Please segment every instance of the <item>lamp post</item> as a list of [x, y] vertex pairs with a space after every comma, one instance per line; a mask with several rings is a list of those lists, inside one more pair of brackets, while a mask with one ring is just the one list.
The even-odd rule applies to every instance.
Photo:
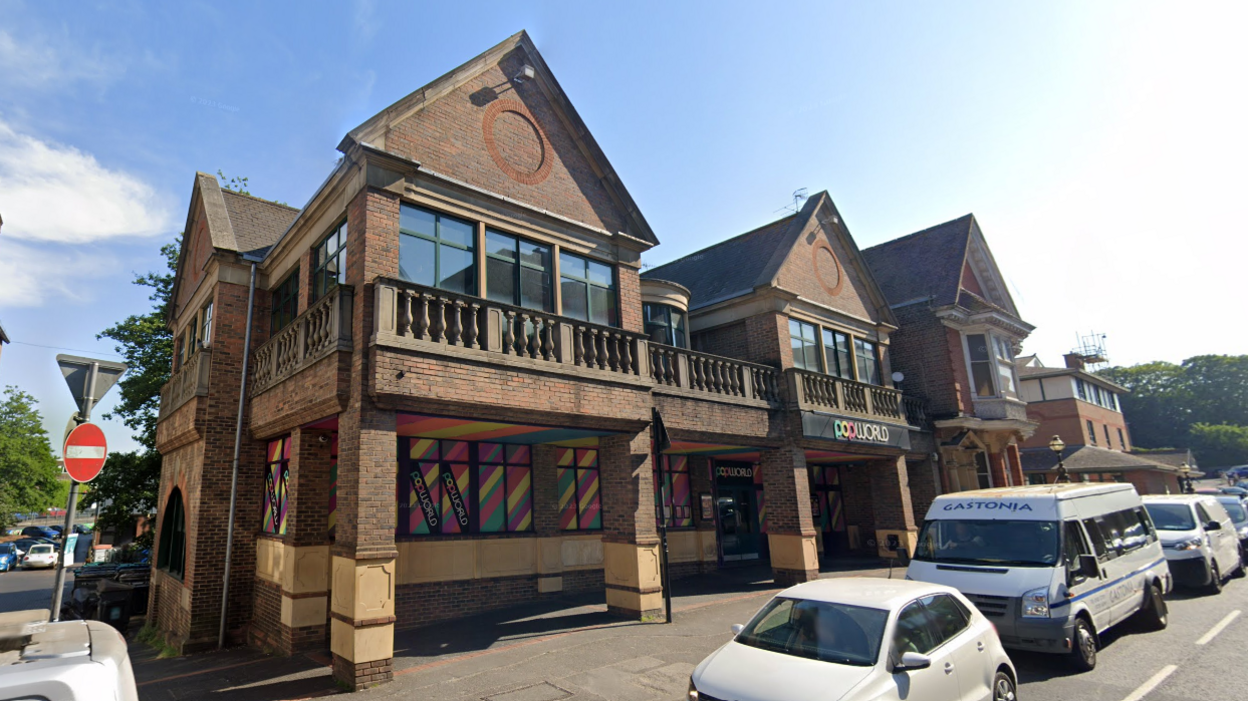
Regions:
[[1064, 465], [1062, 454], [1066, 446], [1059, 435], [1054, 435], [1049, 443], [1049, 448], [1057, 455], [1058, 463], [1056, 481], [1058, 483], [1067, 483], [1071, 482], [1068, 472]]
[[1181, 493], [1188, 494], [1194, 493], [1194, 488], [1192, 484], [1191, 474], [1192, 470], [1189, 464], [1185, 462], [1179, 467], [1180, 474], [1179, 481], [1179, 486]]

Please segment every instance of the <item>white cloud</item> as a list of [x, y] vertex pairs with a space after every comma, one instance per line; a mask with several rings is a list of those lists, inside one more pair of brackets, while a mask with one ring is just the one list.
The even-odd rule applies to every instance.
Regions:
[[26, 38], [22, 44], [8, 32], [0, 30], [0, 83], [9, 87], [41, 88], [46, 87], [63, 87], [66, 83], [82, 81], [91, 82], [107, 82], [124, 73], [125, 68], [119, 61], [101, 55], [97, 52], [91, 55], [84, 54], [75, 48], [70, 50], [57, 50], [40, 38]]
[[86, 288], [91, 282], [116, 271], [120, 264], [113, 256], [102, 252], [63, 245], [30, 246], [19, 243], [4, 235], [0, 235], [0, 308], [37, 307], [60, 301], [82, 302], [90, 298]]
[[0, 120], [0, 215], [4, 219], [3, 236], [15, 236], [23, 240], [79, 243], [126, 236], [146, 236], [167, 232], [171, 225], [171, 213], [149, 185], [134, 176], [102, 166], [92, 155], [72, 147], [48, 142], [17, 132]]

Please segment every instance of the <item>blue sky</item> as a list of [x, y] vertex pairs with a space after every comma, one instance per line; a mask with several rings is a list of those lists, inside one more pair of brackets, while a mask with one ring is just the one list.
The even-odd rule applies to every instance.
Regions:
[[[13, 340], [0, 361], [0, 385], [15, 384], [37, 396], [57, 439], [73, 407], [52, 359], [57, 352], [109, 354], [111, 345], [93, 338], [106, 325], [147, 308], [146, 290], [128, 284], [135, 273], [157, 268], [159, 246], [182, 229], [195, 170], [249, 177], [252, 194], [301, 206], [334, 164], [341, 135], [382, 108], [524, 27], [529, 32], [663, 243], [643, 259], [656, 265], [779, 217], [794, 189], [829, 190], [861, 248], [975, 212], [1025, 318], [1038, 327], [1024, 348], [1055, 365], [1080, 333], [1105, 333], [1114, 362], [1177, 361], [1198, 353], [1248, 353], [1248, 333], [1242, 323], [1242, 202], [1248, 183], [1242, 70], [1248, 63], [1243, 4], [1079, 3], [520, 3], [103, 3], [67, 5], [0, 0], [0, 321]], [[115, 450], [132, 447], [124, 426], [103, 424]]]

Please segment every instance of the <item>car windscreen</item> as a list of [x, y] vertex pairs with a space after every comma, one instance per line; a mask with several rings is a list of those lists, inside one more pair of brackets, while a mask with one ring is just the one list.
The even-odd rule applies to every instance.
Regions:
[[996, 566], [1021, 566], [1052, 567], [1058, 563], [1060, 550], [1060, 530], [1057, 522], [1017, 520], [932, 520], [925, 523], [920, 533], [914, 559], [931, 562]]
[[1190, 505], [1183, 503], [1146, 503], [1145, 507], [1156, 529], [1163, 531], [1189, 531], [1196, 529], [1196, 523]]
[[777, 597], [770, 602], [749, 622], [735, 639], [737, 643], [784, 654], [832, 663], [859, 666], [873, 666], [877, 660], [888, 615], [886, 610], [809, 600]]
[[13, 543], [4, 543], [0, 545], [0, 555], [7, 554], [12, 555], [15, 551], [15, 547]]
[[1236, 527], [1240, 527], [1248, 524], [1248, 510], [1244, 509], [1243, 502], [1237, 497], [1233, 499], [1217, 499], [1227, 511]]

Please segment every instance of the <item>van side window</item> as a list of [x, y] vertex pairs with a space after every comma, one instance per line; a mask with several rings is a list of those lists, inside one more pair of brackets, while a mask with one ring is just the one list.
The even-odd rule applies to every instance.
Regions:
[[1143, 507], [1137, 507], [1133, 509], [1134, 517], [1140, 522], [1146, 538], [1146, 542], [1150, 544], [1157, 540], [1155, 529], [1147, 512]]
[[1068, 570], [1073, 571], [1078, 568], [1079, 556], [1089, 554], [1079, 523], [1080, 522], [1071, 520], [1064, 523], [1064, 550], [1063, 557]]
[[1114, 551], [1110, 542], [1108, 533], [1103, 533], [1098, 519], [1085, 519], [1083, 522], [1093, 549], [1099, 560], [1111, 559], [1116, 556], [1116, 552]]
[[1148, 543], [1148, 538], [1142, 523], [1134, 512], [1130, 510], [1125, 510], [1113, 513], [1109, 517], [1113, 522], [1121, 538], [1121, 545], [1124, 551], [1132, 551], [1142, 547]]

